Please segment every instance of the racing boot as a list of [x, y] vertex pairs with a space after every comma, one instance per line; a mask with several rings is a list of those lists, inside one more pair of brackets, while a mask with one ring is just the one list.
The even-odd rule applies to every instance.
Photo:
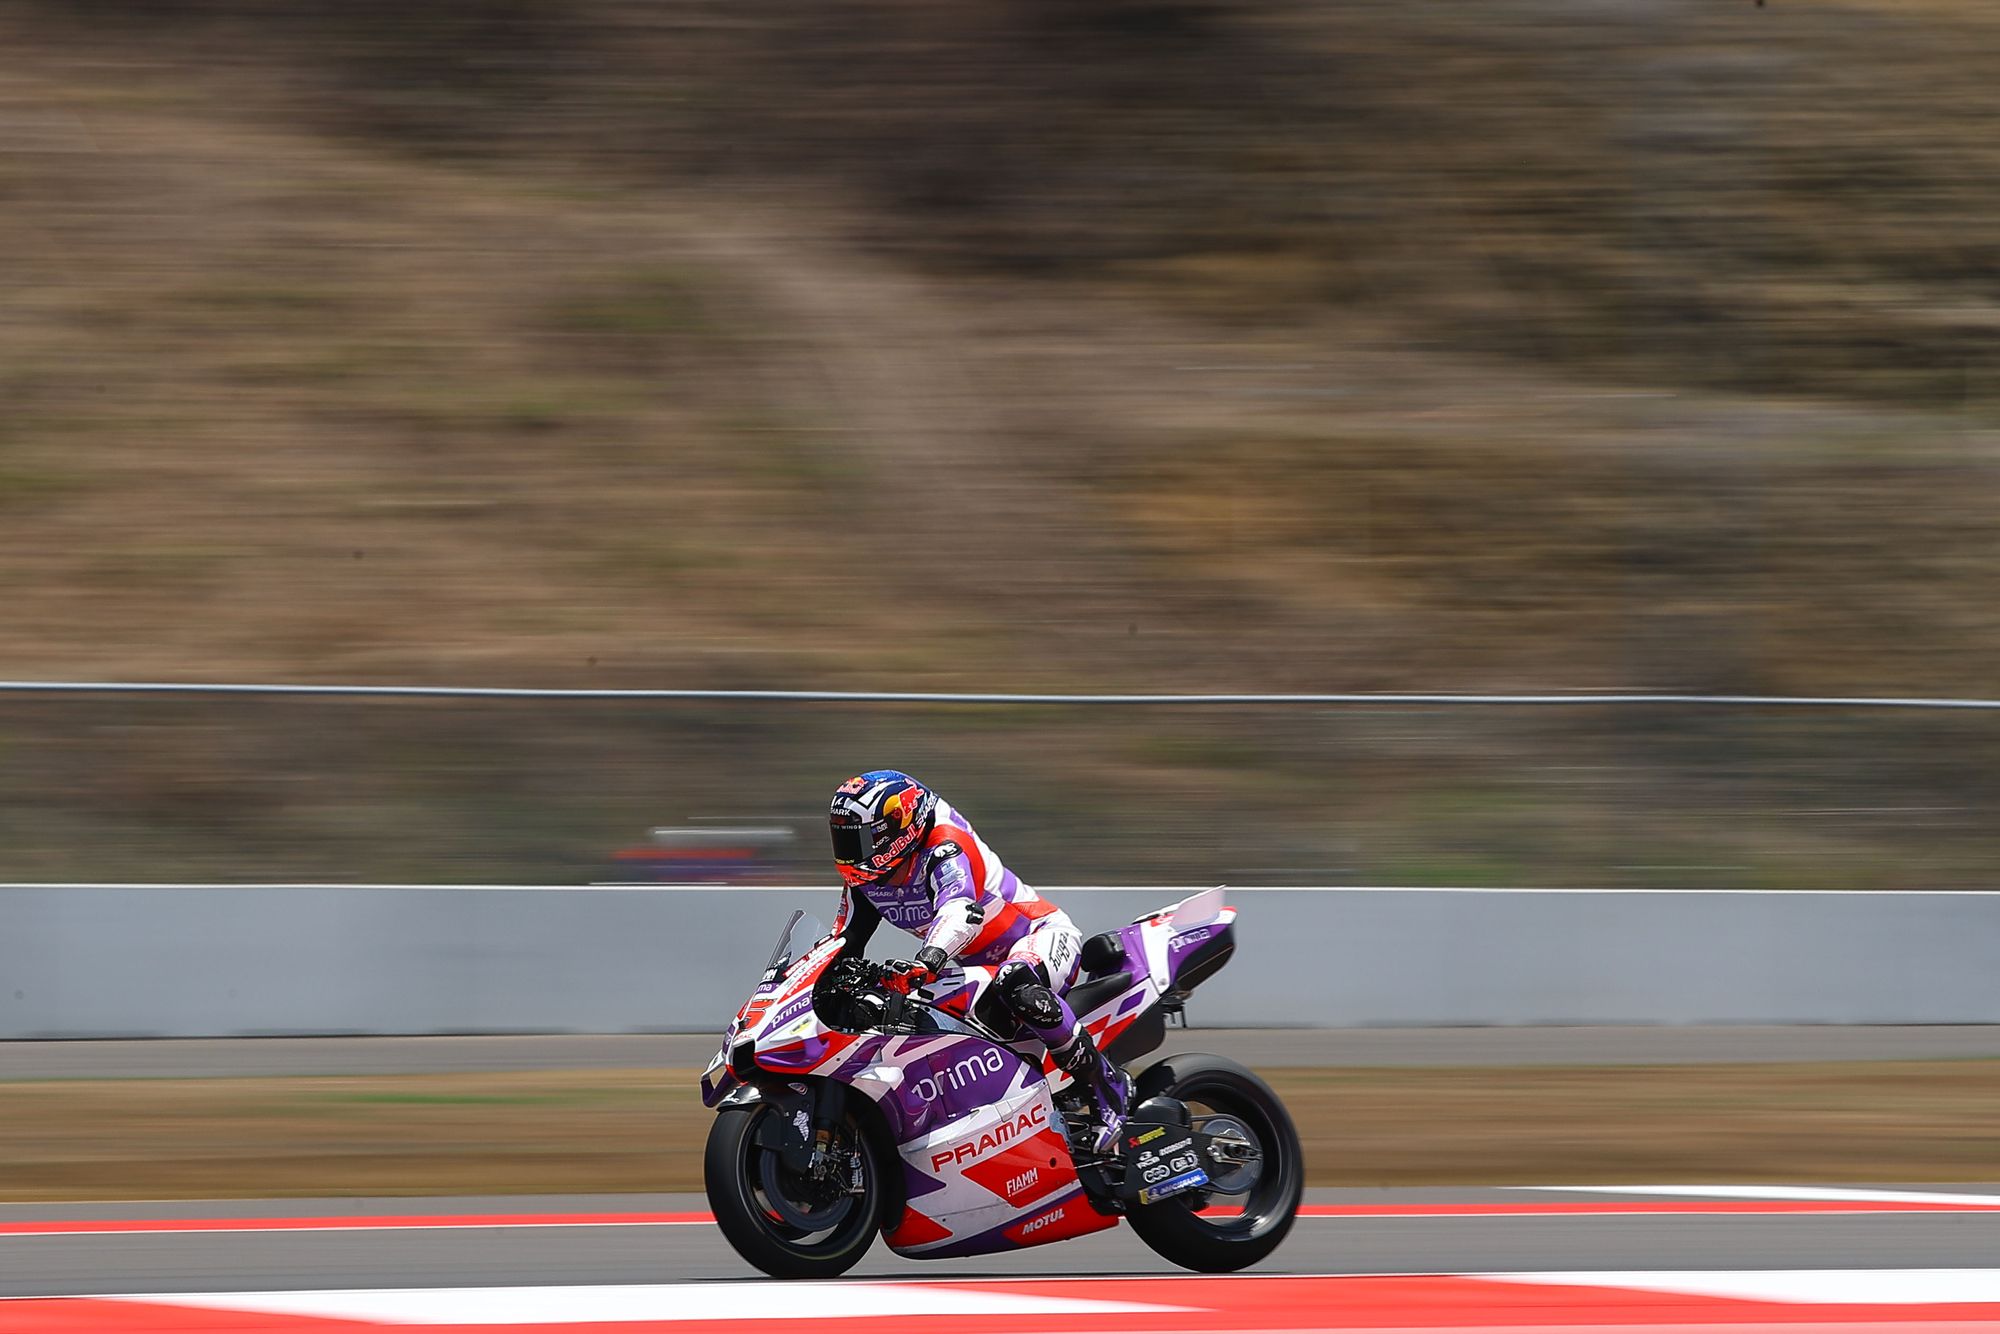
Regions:
[[1124, 1126], [1131, 1093], [1130, 1078], [1100, 1052], [1088, 1031], [1079, 1025], [1071, 1041], [1050, 1053], [1056, 1064], [1089, 1091], [1093, 1114], [1090, 1143], [1092, 1151], [1103, 1156], [1114, 1155]]

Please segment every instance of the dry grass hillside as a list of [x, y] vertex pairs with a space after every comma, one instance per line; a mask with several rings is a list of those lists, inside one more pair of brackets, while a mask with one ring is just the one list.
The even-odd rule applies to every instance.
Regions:
[[[264, 0], [18, 0], [0, 12], [0, 676], [951, 688], [1610, 688], [1993, 693], [2000, 582], [2000, 12], [1973, 3], [1462, 0], [1442, 4], [1017, 0], [985, 5], [479, 0], [440, 6]], [[914, 747], [1074, 863], [1108, 821], [1115, 870], [1220, 799], [1281, 812], [1290, 833], [1220, 868], [1303, 861], [1329, 874], [1637, 876], [1648, 866], [1735, 868], [1707, 879], [1906, 878], [1913, 847], [1944, 883], [1989, 873], [1986, 741], [1901, 731], [1709, 737], [1651, 719], [1616, 737], [1550, 722], [1345, 729], [987, 719], [986, 723], [662, 720], [676, 758], [650, 765], [611, 722], [556, 719], [472, 764], [474, 723], [168, 720], [21, 706], [8, 713], [11, 801], [0, 844], [23, 870], [72, 868], [89, 830], [119, 866], [351, 867], [364, 828], [395, 830], [394, 869], [574, 864], [722, 766], [791, 807], [866, 744]], [[1879, 805], [1889, 783], [1913, 807], [1961, 802], [1949, 826], [1719, 832], [1718, 811]], [[1053, 745], [1062, 748], [1090, 818], [1006, 802]], [[423, 774], [413, 788], [290, 801], [267, 777]], [[549, 770], [626, 795], [555, 815]], [[1635, 812], [1666, 808], [1665, 859], [1625, 850]], [[1617, 781], [1520, 791], [1525, 762]], [[1852, 745], [1888, 758], [1850, 773]]]

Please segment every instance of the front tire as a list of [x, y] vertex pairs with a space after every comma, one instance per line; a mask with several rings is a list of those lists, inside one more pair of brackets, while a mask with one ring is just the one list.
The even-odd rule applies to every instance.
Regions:
[[756, 1143], [760, 1118], [774, 1113], [762, 1102], [723, 1109], [710, 1130], [704, 1160], [705, 1190], [721, 1231], [742, 1258], [771, 1277], [825, 1279], [845, 1273], [867, 1253], [880, 1229], [884, 1204], [882, 1165], [868, 1137], [851, 1121], [844, 1126], [844, 1171], [859, 1173], [860, 1185], [839, 1190], [786, 1170], [777, 1153]]
[[[1205, 1189], [1129, 1210], [1129, 1222], [1140, 1239], [1160, 1256], [1187, 1269], [1212, 1273], [1233, 1272], [1262, 1260], [1275, 1250], [1292, 1228], [1303, 1194], [1304, 1164], [1297, 1133], [1285, 1108], [1267, 1084], [1247, 1068], [1219, 1056], [1192, 1054], [1167, 1058], [1146, 1069], [1138, 1078], [1133, 1105], [1149, 1097], [1168, 1096], [1188, 1104], [1197, 1129], [1209, 1124], [1255, 1146], [1255, 1166], [1239, 1165], [1218, 1179], [1223, 1189]], [[1234, 1214], [1201, 1212], [1210, 1205], [1241, 1210]]]

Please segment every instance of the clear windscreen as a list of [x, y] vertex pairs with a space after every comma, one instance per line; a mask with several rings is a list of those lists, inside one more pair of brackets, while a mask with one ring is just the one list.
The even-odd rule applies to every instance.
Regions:
[[783, 976], [793, 962], [826, 935], [826, 928], [818, 917], [800, 910], [793, 910], [781, 929], [763, 974], [762, 983], [768, 984]]

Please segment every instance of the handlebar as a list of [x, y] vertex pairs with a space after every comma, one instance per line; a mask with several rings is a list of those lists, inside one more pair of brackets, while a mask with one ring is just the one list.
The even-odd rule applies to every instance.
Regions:
[[997, 1042], [1008, 1042], [1008, 1036], [995, 1032], [973, 1015], [957, 1010], [943, 1010], [927, 996], [915, 991], [905, 993], [886, 986], [888, 979], [901, 975], [901, 966], [893, 968], [867, 959], [844, 957], [836, 960], [822, 975], [815, 991], [815, 1004], [823, 1020], [839, 1028], [906, 1034], [932, 1030], [924, 1027], [928, 1016], [936, 1015], [948, 1028], [961, 1027]]
[[879, 963], [861, 958], [841, 957], [830, 966], [815, 989], [815, 1006], [828, 1022], [843, 1028], [913, 1031], [910, 997], [885, 986], [892, 971]]

